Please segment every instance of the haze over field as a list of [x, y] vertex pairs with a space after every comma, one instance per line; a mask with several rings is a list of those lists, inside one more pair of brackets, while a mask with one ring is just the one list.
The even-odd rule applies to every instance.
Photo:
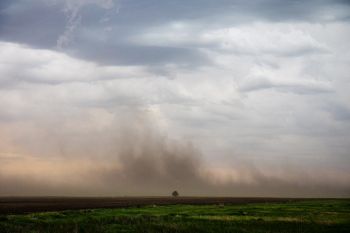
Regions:
[[252, 1], [236, 0], [161, 0], [0, 0], [0, 195], [78, 195], [168, 195], [177, 189], [181, 195], [272, 196], [311, 197], [350, 197], [350, 2], [344, 0], [298, 1], [256, 0]]

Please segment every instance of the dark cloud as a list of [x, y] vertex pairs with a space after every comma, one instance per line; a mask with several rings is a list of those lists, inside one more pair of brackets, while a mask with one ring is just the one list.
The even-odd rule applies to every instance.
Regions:
[[167, 64], [175, 64], [179, 66], [199, 66], [209, 64], [210, 62], [206, 55], [195, 49], [170, 47], [152, 46], [145, 46], [125, 44], [112, 44], [107, 45], [103, 43], [101, 44], [93, 42], [86, 43], [77, 41], [74, 47], [78, 49], [71, 53], [68, 49], [67, 53], [90, 60], [96, 60], [103, 64], [128, 65], [144, 65], [152, 67], [158, 67]]
[[343, 104], [335, 103], [331, 103], [333, 104], [329, 104], [326, 108], [326, 110], [330, 112], [330, 113], [334, 118], [335, 119], [339, 121], [350, 121], [350, 108]]
[[[253, 1], [229, 0], [209, 1], [211, 0], [171, 1], [169, 0], [160, 2], [151, 0], [145, 1], [132, 0], [132, 1], [122, 1], [122, 9], [118, 17], [122, 23], [131, 22], [135, 22], [135, 24], [155, 24], [172, 20], [205, 20], [207, 18], [219, 22], [223, 19], [227, 20], [230, 19], [227, 23], [243, 23], [247, 21], [263, 20], [280, 21], [290, 20], [303, 21], [323, 20], [322, 10], [331, 9], [340, 9], [349, 5], [347, 1], [333, 1], [329, 0], [319, 1], [315, 0], [311, 1], [288, 0], [283, 2], [276, 0], [257, 0]], [[333, 14], [338, 12], [329, 12]]]
[[1, 21], [0, 26], [0, 36], [1, 40], [28, 44], [35, 47], [44, 48], [53, 48], [56, 44], [57, 39], [64, 29], [65, 25], [65, 18], [62, 12], [62, 8], [54, 5], [44, 4], [39, 1], [11, 1], [11, 5], [9, 2], [6, 6], [2, 6], [0, 17]]
[[[128, 40], [129, 36], [136, 37], [152, 27], [175, 21], [187, 21], [208, 27], [214, 27], [225, 25], [235, 25], [255, 21], [270, 21], [274, 22], [289, 21], [315, 21], [320, 22], [330, 20], [340, 20], [348, 18], [350, 14], [344, 14], [345, 9], [350, 7], [347, 1], [302, 1], [292, 0], [280, 2], [275, 0], [237, 1], [222, 0], [213, 2], [208, 0], [175, 1], [155, 1], [151, 0], [143, 1], [134, 0], [126, 1], [115, 1], [115, 6], [111, 8], [98, 7], [92, 4], [82, 4], [77, 6], [76, 11], [77, 16], [73, 22], [65, 10], [65, 1], [38, 1], [2, 1], [1, 10], [0, 39], [3, 40], [24, 43], [35, 47], [54, 48], [64, 40], [63, 47], [71, 53], [86, 59], [102, 63], [117, 64], [145, 64], [183, 62], [196, 66], [205, 63], [206, 57], [198, 51], [188, 49], [165, 46], [152, 47], [138, 46]], [[68, 36], [67, 27], [72, 27], [71, 23], [75, 24]], [[297, 54], [308, 52], [304, 50], [300, 52], [296, 51]], [[105, 28], [106, 30], [95, 30]], [[87, 31], [91, 34], [83, 33]], [[106, 37], [101, 42], [101, 38]]]
[[316, 94], [329, 93], [334, 91], [329, 86], [323, 83], [311, 82], [306, 82], [302, 80], [290, 82], [282, 81], [277, 80], [273, 81], [267, 78], [260, 77], [258, 78], [254, 78], [245, 82], [241, 85], [240, 90], [244, 92], [250, 92], [264, 90], [274, 90], [282, 92], [289, 92], [299, 94]]

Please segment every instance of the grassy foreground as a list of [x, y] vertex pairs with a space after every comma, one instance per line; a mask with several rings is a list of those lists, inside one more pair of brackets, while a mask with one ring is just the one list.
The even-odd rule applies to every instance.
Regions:
[[315, 232], [319, 233], [326, 232], [350, 232], [350, 200], [319, 200], [315, 201], [307, 201], [283, 203], [250, 204], [240, 205], [184, 205], [150, 206], [135, 208], [103, 209], [36, 213], [21, 215], [6, 215], [0, 216], [0, 233], [14, 233], [21, 232], [25, 233], [54, 232], [92, 233], [105, 232], [213, 232], [271, 232]]

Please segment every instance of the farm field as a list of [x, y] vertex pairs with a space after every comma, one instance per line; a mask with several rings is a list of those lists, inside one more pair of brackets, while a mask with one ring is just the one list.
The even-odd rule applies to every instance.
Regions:
[[[200, 204], [200, 200], [191, 204], [168, 203], [168, 205], [159, 205], [155, 204], [135, 207], [128, 207], [92, 209], [71, 210], [17, 214], [7, 214], [3, 213], [0, 217], [0, 233], [35, 232], [50, 232], [54, 233], [63, 232], [217, 232], [313, 232], [321, 233], [326, 232], [350, 232], [350, 200], [343, 199], [325, 200], [278, 200], [273, 199], [269, 202], [260, 198], [254, 204], [251, 198], [245, 204], [241, 198], [235, 203], [231, 199], [231, 203], [219, 204], [212, 199], [210, 204]], [[196, 199], [188, 199], [193, 201]]]
[[304, 199], [290, 198], [248, 198], [244, 197], [240, 198], [236, 197], [179, 197], [175, 198], [169, 197], [2, 197], [0, 200], [0, 214], [14, 214], [45, 211], [52, 211], [67, 210], [80, 209], [103, 208], [137, 207], [147, 205], [187, 204], [203, 205], [204, 204], [237, 204], [275, 202], [281, 202], [302, 200]]

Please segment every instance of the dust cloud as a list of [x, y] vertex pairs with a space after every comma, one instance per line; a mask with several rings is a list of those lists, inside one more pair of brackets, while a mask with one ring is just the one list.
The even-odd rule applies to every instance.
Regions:
[[349, 175], [336, 170], [326, 171], [316, 168], [304, 169], [296, 167], [288, 168], [283, 164], [277, 169], [252, 166], [238, 162], [224, 168], [213, 165], [202, 156], [200, 149], [189, 142], [171, 138], [169, 132], [160, 129], [150, 114], [133, 112], [118, 118], [111, 118], [106, 125], [96, 124], [100, 118], [86, 121], [72, 126], [66, 122], [60, 122], [61, 127], [52, 127], [52, 122], [41, 123], [38, 127], [23, 124], [22, 127], [14, 127], [10, 124], [2, 125], [1, 138], [8, 139], [1, 142], [0, 148], [9, 152], [1, 154], [0, 185], [0, 196], [23, 196], [27, 195], [54, 196], [145, 196], [156, 196], [169, 195], [174, 190], [178, 190], [180, 195], [193, 196], [252, 196], [307, 197], [345, 197], [350, 195]]

